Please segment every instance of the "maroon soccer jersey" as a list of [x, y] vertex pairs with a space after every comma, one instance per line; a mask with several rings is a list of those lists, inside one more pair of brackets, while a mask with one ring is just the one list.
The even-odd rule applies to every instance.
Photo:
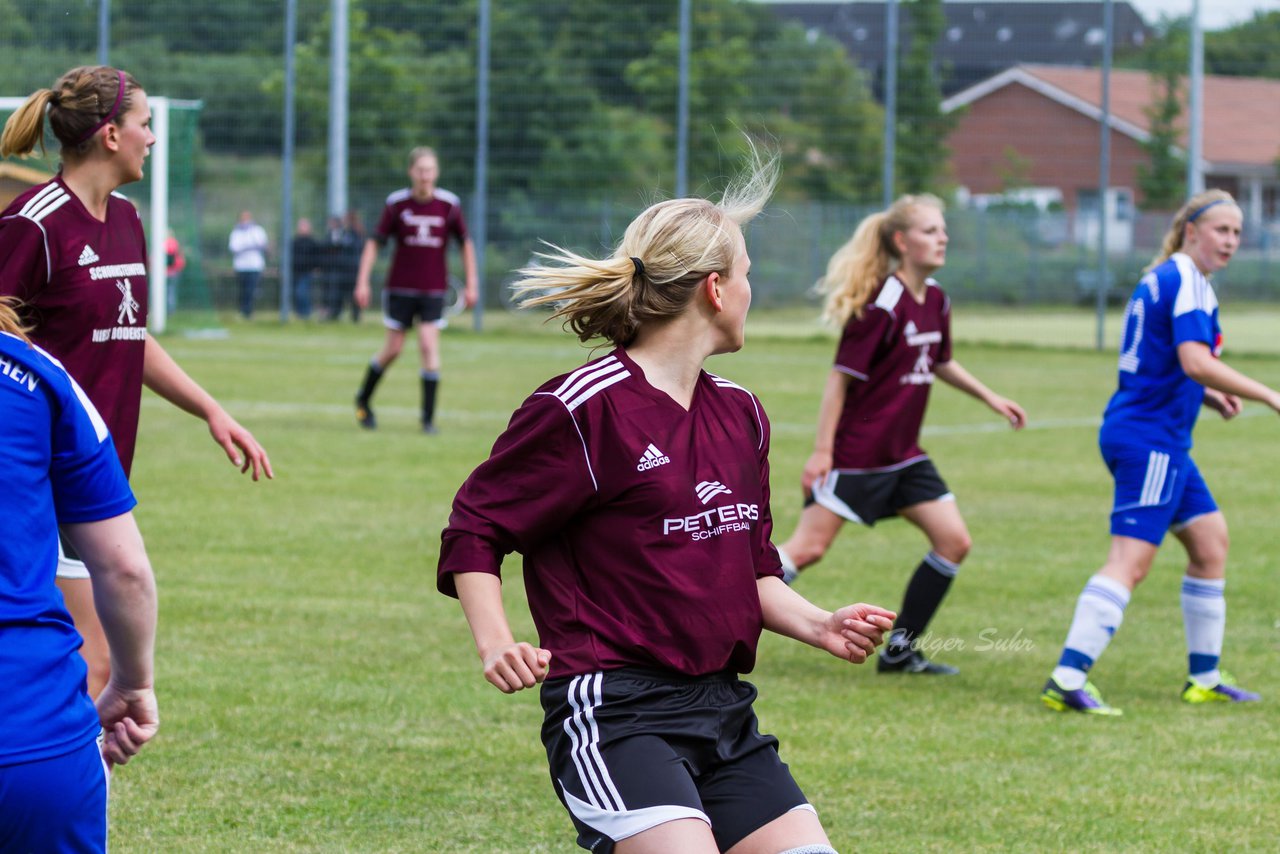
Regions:
[[105, 223], [95, 219], [59, 177], [22, 193], [0, 216], [0, 295], [12, 295], [23, 301], [22, 318], [34, 327], [31, 339], [57, 358], [84, 389], [108, 425], [126, 473], [130, 470], [136, 441], [146, 337], [148, 294], [145, 238], [138, 212], [127, 199], [113, 194], [109, 199]]
[[373, 235], [381, 244], [391, 239], [396, 245], [384, 290], [401, 293], [440, 293], [448, 288], [446, 254], [448, 240], [452, 235], [461, 245], [468, 238], [459, 198], [450, 192], [437, 188], [430, 200], [423, 202], [415, 200], [408, 189], [402, 189], [388, 196], [383, 212]]
[[923, 303], [918, 303], [897, 277], [889, 276], [867, 303], [861, 319], [852, 316], [846, 325], [836, 354], [835, 368], [851, 376], [846, 398], [836, 429], [833, 456], [833, 468], [844, 471], [872, 471], [894, 468], [925, 455], [917, 442], [934, 376], [933, 366], [951, 359], [950, 306], [948, 298], [932, 279], [928, 281]]
[[745, 388], [703, 372], [688, 412], [648, 381], [622, 348], [541, 386], [516, 412], [491, 453], [459, 490], [442, 544], [438, 575], [439, 591], [456, 596], [453, 573], [477, 571], [498, 574], [503, 556], [515, 550], [523, 554], [526, 593], [541, 645], [552, 652], [551, 674], [562, 677], [627, 666], [659, 667], [695, 676], [727, 669], [741, 673], [751, 671], [763, 620], [756, 584], [758, 576], [781, 575], [780, 561], [771, 543], [768, 478], [769, 425], [759, 401]]

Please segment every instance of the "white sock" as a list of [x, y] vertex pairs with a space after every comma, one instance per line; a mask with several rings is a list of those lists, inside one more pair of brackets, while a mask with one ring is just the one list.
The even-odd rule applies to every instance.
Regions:
[[792, 558], [780, 547], [775, 546], [781, 561], [783, 569], [783, 580], [787, 585], [791, 585], [795, 581], [799, 574], [799, 570]]
[[1189, 671], [1192, 680], [1205, 687], [1216, 686], [1221, 680], [1219, 665], [1225, 630], [1226, 608], [1224, 595], [1225, 579], [1208, 579], [1196, 578], [1184, 575], [1181, 593], [1181, 601], [1188, 649]]
[[1086, 584], [1078, 600], [1075, 613], [1059, 663], [1052, 675], [1061, 687], [1067, 690], [1076, 690], [1084, 687], [1088, 671], [1106, 648], [1114, 634], [1120, 627], [1131, 593], [1123, 584], [1100, 574], [1095, 574]]

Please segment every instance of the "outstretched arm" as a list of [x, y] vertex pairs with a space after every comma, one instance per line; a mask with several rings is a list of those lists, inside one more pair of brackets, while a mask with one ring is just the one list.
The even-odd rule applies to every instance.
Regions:
[[111, 676], [95, 703], [106, 735], [102, 753], [110, 764], [125, 764], [158, 731], [159, 719], [154, 689], [153, 664], [157, 609], [154, 577], [132, 512], [101, 521], [63, 525], [64, 531], [90, 570], [96, 609], [111, 652]]
[[[1182, 369], [1190, 378], [1212, 390], [1228, 396], [1238, 396], [1263, 403], [1280, 413], [1280, 393], [1232, 368], [1214, 356], [1209, 347], [1201, 342], [1187, 341], [1178, 345], [1178, 356]], [[1205, 402], [1226, 416], [1226, 412], [1215, 404], [1216, 397], [1208, 397]]]
[[258, 481], [262, 473], [268, 478], [274, 477], [268, 455], [250, 432], [239, 424], [204, 389], [182, 370], [157, 341], [148, 333], [145, 346], [143, 377], [144, 384], [155, 393], [181, 409], [206, 421], [214, 441], [222, 447], [230, 460], [244, 472], [252, 469], [252, 479]]
[[757, 584], [764, 617], [764, 626], [771, 631], [806, 643], [852, 663], [863, 663], [883, 641], [884, 633], [892, 628], [896, 614], [880, 607], [861, 603], [843, 607], [834, 612], [829, 612], [811, 603], [776, 576], [758, 578]]
[[456, 591], [472, 633], [478, 653], [483, 663], [485, 679], [502, 691], [509, 694], [541, 683], [547, 676], [551, 655], [549, 651], [525, 642], [515, 642], [505, 614], [501, 593], [501, 582], [498, 576], [484, 572], [464, 572], [454, 574]]
[[1007, 419], [1015, 431], [1026, 425], [1026, 415], [1023, 409], [1015, 402], [997, 394], [987, 387], [954, 359], [934, 366], [934, 373], [945, 382], [983, 402], [998, 414]]

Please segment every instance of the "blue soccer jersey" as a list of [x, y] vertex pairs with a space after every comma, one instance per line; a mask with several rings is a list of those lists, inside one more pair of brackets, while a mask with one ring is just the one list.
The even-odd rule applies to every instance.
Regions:
[[1099, 440], [1105, 444], [1140, 445], [1170, 450], [1185, 450], [1191, 448], [1191, 434], [1204, 398], [1204, 387], [1186, 375], [1178, 359], [1178, 345], [1187, 342], [1202, 342], [1218, 356], [1222, 340], [1216, 295], [1210, 282], [1186, 254], [1177, 253], [1142, 277], [1126, 309], [1118, 366], [1119, 384], [1105, 411]]
[[98, 521], [126, 513], [136, 504], [104, 422], [81, 389], [51, 356], [12, 335], [0, 333], [0, 423], [5, 427], [0, 446], [0, 524], [5, 528], [0, 538], [0, 687], [0, 766], [60, 756], [94, 739], [101, 725], [85, 686], [86, 667], [77, 652], [82, 643], [55, 583], [58, 547], [58, 524]]

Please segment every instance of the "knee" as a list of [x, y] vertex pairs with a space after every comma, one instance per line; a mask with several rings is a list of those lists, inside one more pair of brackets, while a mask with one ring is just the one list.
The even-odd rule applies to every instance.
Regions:
[[940, 540], [935, 547], [935, 552], [950, 562], [958, 565], [963, 562], [970, 552], [972, 545], [972, 540], [967, 530], [960, 530]]
[[785, 551], [798, 568], [802, 569], [818, 561], [824, 556], [830, 545], [830, 541], [820, 537], [808, 536], [797, 536], [784, 545]]

